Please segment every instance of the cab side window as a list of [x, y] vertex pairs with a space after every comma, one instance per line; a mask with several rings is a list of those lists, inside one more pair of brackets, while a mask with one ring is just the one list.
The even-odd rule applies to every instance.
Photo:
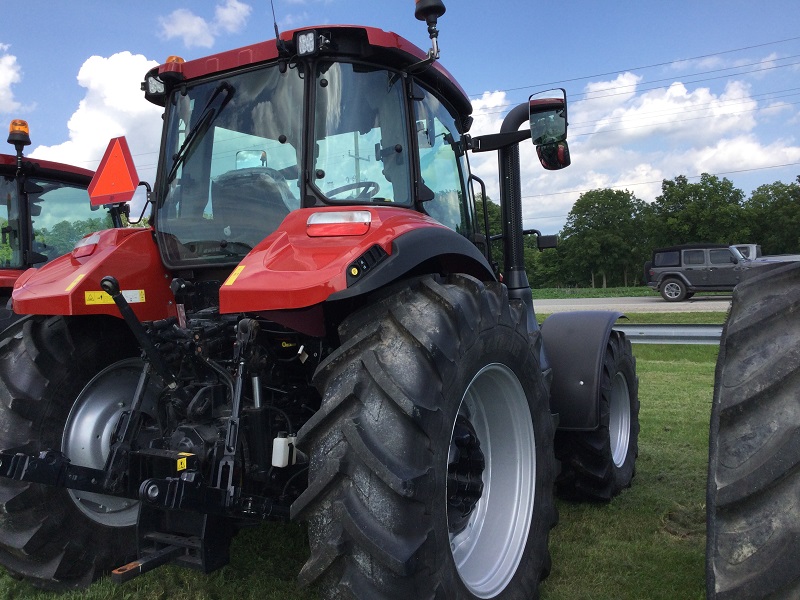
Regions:
[[424, 99], [415, 102], [415, 112], [416, 130], [422, 179], [421, 196], [430, 198], [423, 203], [424, 210], [431, 216], [446, 226], [464, 235], [468, 235], [471, 230], [472, 216], [469, 209], [471, 204], [466, 201], [467, 187], [464, 183], [464, 174], [466, 170], [465, 159], [458, 145], [460, 138], [453, 116], [440, 101], [427, 91], [423, 91]]

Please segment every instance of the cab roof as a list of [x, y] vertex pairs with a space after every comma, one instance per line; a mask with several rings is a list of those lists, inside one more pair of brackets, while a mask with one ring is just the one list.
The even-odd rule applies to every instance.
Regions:
[[[75, 184], [88, 186], [94, 174], [94, 171], [70, 165], [44, 160], [36, 159], [25, 157], [22, 161], [27, 173], [51, 179], [66, 181]], [[0, 175], [7, 176], [13, 175], [17, 167], [17, 157], [14, 155], [0, 154]]]
[[[283, 32], [278, 36], [282, 44], [289, 47], [293, 44], [295, 33], [312, 30], [327, 34], [331, 41], [332, 48], [321, 52], [322, 56], [362, 59], [391, 68], [404, 69], [426, 58], [427, 53], [400, 35], [377, 28], [351, 25], [322, 25], [295, 29]], [[180, 63], [168, 62], [156, 67], [159, 75], [176, 76], [182, 80], [187, 81], [264, 62], [274, 61], [282, 57], [275, 38], [243, 47]], [[444, 95], [464, 117], [472, 113], [472, 106], [466, 93], [440, 62], [436, 61], [429, 68], [415, 74], [417, 78]]]

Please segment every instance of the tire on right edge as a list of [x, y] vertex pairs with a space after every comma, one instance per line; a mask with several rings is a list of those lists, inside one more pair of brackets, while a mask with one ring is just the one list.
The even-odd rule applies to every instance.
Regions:
[[314, 380], [323, 395], [322, 409], [300, 430], [297, 445], [310, 456], [309, 487], [292, 507], [292, 517], [307, 520], [311, 554], [299, 577], [302, 584], [316, 583], [324, 598], [386, 599], [448, 599], [503, 598], [521, 600], [538, 599], [538, 584], [549, 572], [548, 536], [557, 518], [552, 498], [555, 467], [552, 444], [554, 432], [546, 385], [539, 365], [540, 335], [528, 333], [527, 313], [520, 301], [509, 301], [506, 287], [499, 283], [485, 284], [464, 275], [444, 279], [425, 277], [350, 316], [340, 328], [343, 344], [320, 367]]
[[734, 292], [731, 311], [723, 331], [716, 371], [709, 437], [709, 462], [707, 496], [707, 533], [706, 566], [707, 596], [710, 600], [800, 598], [800, 414], [800, 263], [792, 263], [759, 275], [738, 285]]

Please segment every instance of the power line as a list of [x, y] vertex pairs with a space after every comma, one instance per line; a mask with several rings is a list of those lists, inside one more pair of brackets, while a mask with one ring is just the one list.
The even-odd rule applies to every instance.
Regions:
[[[568, 83], [623, 73], [671, 65], [682, 62], [687, 62], [727, 54], [799, 40], [800, 36], [789, 38], [727, 50], [712, 53], [683, 59], [677, 59], [664, 62], [641, 66], [616, 70], [608, 72], [589, 75], [560, 80], [544, 83], [536, 83], [523, 86], [496, 91], [516, 91], [533, 88]], [[483, 92], [475, 94], [470, 94], [469, 97], [479, 97], [483, 95]]]

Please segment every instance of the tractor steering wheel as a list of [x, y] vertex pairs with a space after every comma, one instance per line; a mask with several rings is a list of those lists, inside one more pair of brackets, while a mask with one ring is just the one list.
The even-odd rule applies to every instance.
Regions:
[[361, 192], [354, 199], [369, 199], [376, 195], [380, 188], [379, 184], [377, 182], [369, 181], [360, 181], [337, 187], [332, 190], [328, 191], [326, 195], [330, 197], [337, 195], [350, 190], [363, 188]]

